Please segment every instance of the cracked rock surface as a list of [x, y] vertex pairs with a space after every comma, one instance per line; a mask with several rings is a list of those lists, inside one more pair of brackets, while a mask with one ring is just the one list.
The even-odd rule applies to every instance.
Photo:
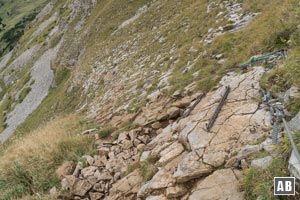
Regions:
[[[202, 199], [243, 199], [243, 192], [239, 190], [239, 182], [241, 175], [241, 162], [245, 164], [245, 159], [267, 147], [269, 139], [260, 144], [252, 144], [256, 141], [260, 141], [268, 136], [270, 125], [270, 116], [265, 107], [259, 103], [260, 91], [259, 80], [265, 71], [263, 67], [256, 67], [252, 71], [242, 74], [230, 73], [221, 79], [218, 89], [207, 94], [195, 107], [188, 117], [181, 118], [182, 111], [195, 101], [196, 96], [185, 97], [178, 100], [167, 100], [163, 98], [153, 98], [143, 110], [135, 116], [135, 123], [140, 124], [139, 128], [121, 133], [117, 140], [108, 145], [99, 140], [99, 156], [94, 156], [94, 162], [73, 177], [76, 181], [67, 187], [76, 189], [79, 183], [85, 191], [77, 191], [76, 195], [84, 198], [93, 197], [98, 191], [100, 199], [149, 199], [187, 199], [191, 200]], [[225, 90], [226, 86], [231, 86], [231, 91], [212, 129], [207, 132], [206, 125], [216, 109]], [[145, 182], [145, 170], [153, 170], [153, 175], [149, 181]], [[135, 166], [132, 171], [128, 173], [128, 166]], [[109, 177], [100, 180], [99, 177]], [[64, 184], [67, 178], [63, 180]]]

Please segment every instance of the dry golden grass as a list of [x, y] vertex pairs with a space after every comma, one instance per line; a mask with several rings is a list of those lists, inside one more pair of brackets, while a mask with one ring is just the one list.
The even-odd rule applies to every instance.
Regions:
[[61, 163], [66, 160], [78, 160], [83, 154], [93, 153], [93, 144], [89, 139], [77, 134], [81, 127], [80, 118], [76, 115], [68, 115], [68, 116], [55, 119], [44, 126], [34, 131], [20, 139], [15, 141], [3, 151], [0, 157], [0, 194], [4, 195], [0, 197], [0, 199], [8, 199], [20, 197], [24, 195], [30, 195], [38, 192], [40, 193], [47, 192], [52, 187], [58, 185], [58, 180], [54, 172]]

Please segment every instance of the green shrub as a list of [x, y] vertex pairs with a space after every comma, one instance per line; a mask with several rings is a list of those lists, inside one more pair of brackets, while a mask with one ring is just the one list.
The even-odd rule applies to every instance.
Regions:
[[268, 89], [272, 94], [275, 94], [279, 92], [283, 92], [287, 90], [291, 85], [291, 81], [289, 80], [288, 75], [285, 68], [283, 67], [276, 67], [271, 71], [263, 75], [263, 76], [260, 80], [260, 84], [262, 88]]
[[212, 79], [213, 78], [207, 77], [209, 78], [206, 78], [202, 80], [198, 81], [197, 85], [197, 89], [201, 90], [203, 92], [209, 92], [217, 83], [217, 81]]
[[300, 110], [300, 98], [295, 98], [291, 100], [286, 107], [287, 109], [291, 114], [293, 116], [297, 115]]
[[154, 175], [156, 171], [156, 167], [154, 165], [151, 157], [148, 157], [145, 161], [141, 163], [141, 167], [142, 175], [144, 179], [144, 181], [148, 181], [151, 180]]
[[101, 129], [98, 133], [99, 137], [101, 138], [105, 138], [111, 135], [115, 130], [115, 128], [110, 126], [106, 127], [105, 127]]
[[266, 200], [273, 199], [271, 200], [281, 199], [278, 197], [273, 196], [273, 178], [277, 176], [281, 177], [288, 176], [288, 168], [287, 163], [284, 159], [280, 158], [275, 158], [269, 167], [265, 169], [250, 168], [244, 171], [244, 178], [242, 181], [242, 189], [245, 190], [245, 199], [248, 200], [255, 200], [259, 199]]

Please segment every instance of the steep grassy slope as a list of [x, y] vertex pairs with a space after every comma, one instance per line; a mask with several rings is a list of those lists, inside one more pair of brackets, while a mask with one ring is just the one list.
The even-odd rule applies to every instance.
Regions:
[[0, 162], [0, 195], [1, 200], [21, 198], [25, 195], [31, 195], [37, 192], [47, 193], [51, 187], [60, 185], [55, 173], [55, 169], [65, 161], [77, 161], [82, 156], [93, 152], [93, 142], [87, 138], [83, 138], [77, 134], [86, 128], [81, 122], [79, 117], [71, 114], [70, 116], [62, 117], [56, 119], [49, 123], [44, 127], [33, 132], [18, 142], [15, 143], [1, 153], [2, 158]]
[[42, 7], [44, 7], [47, 0], [34, 0], [36, 1], [30, 0], [31, 1], [25, 0], [18, 1], [0, 1], [0, 18], [2, 19], [1, 23], [0, 34], [0, 54], [1, 56], [14, 48], [17, 43], [19, 39], [23, 34], [26, 26], [29, 22], [31, 22], [40, 11]]
[[[147, 96], [159, 90], [169, 97], [177, 91], [183, 95], [201, 90], [205, 92], [213, 90], [220, 78], [228, 72], [239, 70], [237, 66], [254, 55], [283, 48], [289, 49], [289, 58], [281, 64], [275, 72], [267, 74], [262, 81], [262, 85], [275, 93], [284, 91], [292, 85], [299, 87], [299, 35], [299, 6], [297, 0], [271, 1], [247, 0], [239, 1], [243, 6], [239, 12], [243, 14], [258, 13], [245, 27], [233, 32], [229, 30], [215, 37], [211, 44], [204, 43], [213, 28], [224, 27], [230, 28], [228, 19], [218, 17], [224, 8], [214, 7], [208, 12], [211, 1], [197, 0], [160, 0], [154, 1], [148, 0], [134, 1], [102, 0], [93, 5], [92, 1], [81, 1], [83, 5], [74, 0], [54, 1], [51, 10], [38, 20], [28, 26], [18, 45], [13, 51], [13, 55], [1, 70], [2, 76], [0, 83], [2, 89], [0, 111], [4, 114], [0, 116], [0, 130], [7, 128], [6, 119], [17, 104], [21, 104], [31, 91], [31, 85], [35, 83], [30, 74], [35, 63], [46, 51], [60, 44], [57, 58], [50, 63], [54, 74], [54, 79], [48, 94], [39, 107], [16, 130], [14, 136], [1, 149], [0, 171], [4, 171], [0, 181], [0, 191], [6, 195], [4, 199], [20, 197], [37, 193], [46, 193], [53, 186], [58, 184], [53, 174], [56, 168], [65, 160], [76, 160], [81, 154], [92, 151], [88, 146], [88, 141], [81, 141], [77, 137], [71, 138], [68, 132], [78, 132], [86, 127], [86, 123], [80, 124], [77, 117], [62, 118], [62, 126], [57, 120], [34, 132], [38, 126], [43, 126], [58, 115], [77, 111], [107, 126], [111, 123], [109, 116], [120, 116], [136, 112], [147, 103]], [[3, 1], [4, 5], [0, 9], [0, 15], [6, 27], [0, 34], [0, 51], [6, 52], [14, 46], [24, 27], [47, 0], [37, 1]], [[39, 49], [23, 69], [19, 71], [10, 66], [25, 50]], [[49, 143], [50, 147], [42, 159], [37, 155], [28, 156], [34, 151]], [[50, 158], [46, 156], [68, 142], [67, 156], [61, 157], [65, 153], [63, 149]], [[14, 148], [24, 141], [29, 144], [35, 134], [38, 135], [32, 149], [25, 146]], [[33, 168], [37, 168], [36, 161], [42, 165], [50, 162], [35, 175]], [[20, 165], [33, 166], [26, 171], [20, 169], [12, 160], [17, 160]], [[14, 37], [6, 40], [5, 33], [10, 34], [12, 29], [19, 33]], [[299, 100], [295, 99], [293, 110], [296, 114], [299, 109]], [[18, 81], [11, 83], [5, 80], [6, 76], [15, 77]], [[23, 182], [16, 182], [16, 174], [26, 178]], [[46, 171], [52, 179], [47, 182], [42, 174]], [[17, 186], [16, 193], [10, 191], [11, 184]], [[71, 123], [72, 129], [60, 128]], [[58, 130], [47, 132], [57, 126]], [[218, 5], [223, 1], [215, 1]], [[79, 154], [73, 156], [72, 151]]]

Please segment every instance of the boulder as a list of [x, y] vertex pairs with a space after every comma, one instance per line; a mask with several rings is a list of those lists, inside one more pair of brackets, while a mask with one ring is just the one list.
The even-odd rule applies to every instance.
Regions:
[[56, 197], [58, 195], [58, 191], [56, 187], [54, 187], [50, 189], [49, 194], [54, 197]]
[[109, 181], [113, 179], [113, 178], [109, 172], [103, 172], [101, 173], [95, 173], [95, 177], [96, 177], [98, 181]]
[[268, 156], [263, 158], [252, 160], [251, 162], [251, 166], [255, 168], [262, 168], [264, 169], [268, 167], [268, 165], [269, 167], [273, 159], [272, 156]]
[[187, 189], [182, 185], [177, 185], [173, 187], [168, 187], [166, 191], [166, 195], [168, 199], [173, 198], [177, 198], [183, 196], [187, 191]]
[[78, 177], [80, 172], [80, 169], [81, 171], [83, 167], [83, 163], [82, 162], [78, 162], [72, 175], [75, 175], [73, 176]]
[[92, 188], [92, 185], [86, 180], [79, 180], [79, 181], [75, 183], [74, 188], [72, 193], [75, 195], [81, 196], [82, 197], [86, 195], [88, 191]]
[[88, 155], [82, 156], [83, 160], [84, 158], [90, 166], [94, 164], [93, 163], [95, 162], [95, 159], [92, 157]]
[[95, 166], [91, 166], [84, 168], [81, 170], [81, 173], [85, 179], [86, 178], [89, 176], [93, 176], [95, 172], [98, 168]]
[[89, 193], [90, 199], [91, 200], [100, 200], [103, 196], [104, 198], [104, 194], [103, 193], [95, 192], [91, 192]]
[[229, 154], [223, 151], [218, 151], [216, 152], [204, 153], [203, 158], [203, 162], [207, 163], [208, 164], [217, 168], [218, 167], [219, 167], [224, 164], [225, 160], [228, 155]]
[[140, 158], [140, 162], [142, 162], [146, 161], [149, 157], [151, 152], [149, 151], [144, 151], [141, 156]]
[[69, 175], [67, 176], [63, 179], [62, 179], [61, 183], [62, 189], [68, 190], [72, 189], [74, 185], [77, 180], [77, 179], [76, 177], [72, 175]]
[[[179, 140], [185, 147], [186, 148], [189, 150], [191, 149], [190, 144], [190, 142], [188, 140], [188, 136], [191, 131], [195, 128], [198, 123], [199, 122], [189, 122], [185, 123], [183, 128], [181, 130], [179, 134]], [[184, 120], [181, 120], [180, 123], [181, 125], [181, 122]]]
[[173, 176], [175, 179], [176, 177], [177, 182], [181, 183], [182, 182], [186, 182], [190, 180], [199, 178], [208, 174], [212, 172], [213, 168], [212, 167], [208, 165], [203, 163], [200, 159], [200, 158], [196, 152], [192, 151], [180, 162], [176, 171]]
[[168, 142], [166, 142], [159, 145], [156, 145], [151, 152], [151, 157], [156, 158], [158, 158], [159, 157], [161, 152], [169, 146], [172, 144]]
[[161, 169], [154, 175], [152, 179], [141, 187], [138, 192], [138, 197], [143, 198], [147, 197], [148, 196], [155, 190], [163, 189], [165, 188], [174, 186], [174, 185], [176, 181], [168, 171], [164, 169]]
[[90, 176], [87, 178], [88, 182], [92, 185], [95, 185], [98, 181], [96, 177], [94, 176]]
[[173, 99], [174, 98], [177, 99], [182, 97], [182, 95], [180, 91], [178, 90], [176, 91], [172, 94]]
[[241, 160], [246, 158], [262, 150], [263, 148], [263, 146], [261, 145], [245, 145], [240, 151], [237, 156], [235, 156], [228, 160], [225, 166], [226, 167], [231, 167], [235, 165]]
[[216, 171], [211, 175], [207, 177], [203, 180], [200, 180], [191, 195], [190, 194], [189, 200], [230, 200], [243, 200], [245, 195], [241, 192], [239, 192], [239, 183], [235, 175], [231, 169], [221, 169], [223, 170], [218, 170]]
[[158, 196], [150, 196], [145, 199], [147, 200], [167, 200], [167, 199], [164, 195], [160, 195]]
[[297, 132], [300, 130], [300, 122], [299, 124], [300, 120], [300, 111], [292, 120], [291, 119], [289, 123], [288, 121], [289, 126], [292, 131]]
[[156, 122], [154, 123], [150, 126], [154, 129], [158, 129], [162, 127], [160, 126], [162, 126], [160, 122]]
[[122, 143], [122, 148], [125, 149], [131, 149], [129, 148], [133, 147], [133, 145], [132, 141], [126, 139], [126, 141], [125, 139]]
[[163, 164], [165, 164], [178, 156], [184, 151], [184, 147], [178, 142], [174, 142], [174, 143], [167, 147], [167, 148], [160, 152], [160, 158], [158, 162], [158, 163]]
[[115, 183], [112, 185], [112, 189], [110, 191], [111, 195], [119, 195], [131, 193], [137, 193], [138, 191], [138, 189], [143, 181], [143, 178], [140, 171], [138, 170], [136, 170], [134, 171], [125, 177], [119, 180]]
[[105, 190], [105, 184], [103, 183], [97, 183], [93, 186], [93, 190], [99, 192], [104, 192]]
[[143, 135], [141, 136], [140, 136], [137, 138], [145, 144], [147, 144], [150, 138], [148, 135]]
[[128, 134], [129, 137], [131, 141], [133, 141], [137, 138], [138, 134], [138, 132], [135, 128], [134, 130], [131, 130]]
[[291, 88], [286, 91], [283, 98], [284, 102], [284, 104], [288, 104], [290, 101], [291, 100], [295, 98], [299, 98], [300, 97], [300, 93], [299, 88], [295, 87], [296, 86], [292, 86]]
[[181, 112], [181, 109], [176, 107], [172, 107], [168, 109], [167, 112], [167, 113], [169, 117], [169, 119], [174, 119], [180, 116]]
[[93, 166], [100, 167], [105, 167], [106, 156], [105, 158], [104, 156], [98, 159], [95, 159], [95, 161], [93, 165]]
[[205, 148], [209, 143], [214, 136], [214, 134], [209, 132], [204, 131], [202, 128], [198, 128], [196, 127], [188, 136], [188, 141], [190, 146], [192, 150], [196, 150], [201, 148]]
[[139, 144], [137, 145], [137, 149], [139, 152], [143, 152], [146, 146], [145, 144]]

